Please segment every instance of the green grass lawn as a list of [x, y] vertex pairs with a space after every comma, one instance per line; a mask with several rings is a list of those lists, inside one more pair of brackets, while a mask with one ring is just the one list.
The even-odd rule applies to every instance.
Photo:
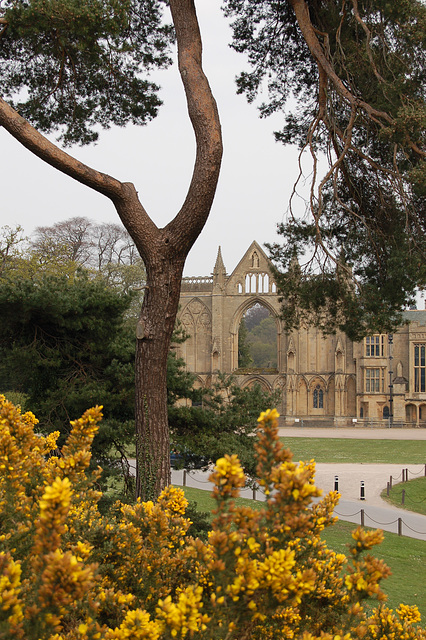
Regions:
[[[392, 575], [382, 583], [383, 589], [388, 596], [388, 603], [390, 607], [395, 608], [401, 603], [408, 604], [416, 604], [421, 612], [423, 624], [426, 620], [426, 591], [424, 583], [424, 570], [426, 559], [426, 546], [424, 541], [400, 536], [385, 532], [383, 545], [375, 547], [372, 552], [375, 556], [383, 559], [392, 571]], [[347, 553], [347, 546], [351, 538], [351, 533], [356, 527], [355, 524], [339, 521], [333, 526], [328, 528], [323, 535], [329, 547], [340, 553]], [[215, 502], [208, 491], [186, 487], [184, 491], [188, 500], [196, 502], [199, 510], [211, 513], [215, 506]], [[236, 503], [261, 509], [262, 503], [246, 499], [238, 498]]]
[[[384, 490], [381, 495], [383, 499], [398, 507], [426, 515], [426, 477], [422, 477], [394, 485], [390, 492], [388, 497], [387, 495], [387, 490]], [[402, 494], [405, 490], [404, 505], [402, 502]]]
[[[392, 575], [382, 582], [382, 588], [388, 596], [388, 605], [395, 609], [400, 603], [409, 604], [416, 604], [421, 612], [423, 625], [426, 620], [426, 592], [424, 578], [424, 570], [426, 562], [426, 546], [425, 541], [389, 533], [384, 531], [384, 540], [382, 544], [373, 548], [371, 555], [383, 559], [392, 571]], [[329, 528], [323, 533], [329, 547], [338, 552], [346, 553], [351, 534], [355, 527], [352, 523], [338, 521], [335, 526]]]
[[292, 451], [296, 460], [309, 460], [313, 458], [319, 463], [369, 463], [410, 464], [426, 464], [426, 441], [400, 440], [373, 440], [326, 438], [282, 437], [280, 439], [284, 446]]

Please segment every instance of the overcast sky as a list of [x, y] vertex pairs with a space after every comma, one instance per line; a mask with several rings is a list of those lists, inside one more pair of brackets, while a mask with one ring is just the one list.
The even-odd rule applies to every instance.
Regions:
[[[213, 268], [219, 244], [228, 273], [232, 271], [252, 241], [256, 240], [261, 244], [277, 240], [276, 225], [283, 219], [297, 170], [297, 150], [275, 143], [272, 130], [279, 128], [282, 118], [260, 120], [255, 105], [248, 105], [244, 96], [236, 96], [234, 78], [244, 65], [244, 57], [229, 48], [231, 33], [226, 20], [221, 13], [219, 0], [198, 0], [197, 5], [204, 46], [204, 67], [218, 104], [223, 129], [224, 155], [220, 180], [209, 220], [191, 252], [186, 263], [185, 275], [209, 275]], [[132, 181], [136, 186], [142, 203], [156, 224], [162, 227], [175, 215], [184, 200], [191, 176], [195, 152], [194, 138], [188, 117], [180, 78], [176, 64], [154, 78], [162, 85], [161, 96], [164, 102], [158, 117], [145, 127], [130, 127], [102, 132], [97, 145], [83, 148], [76, 147], [71, 152], [84, 162], [123, 181]], [[109, 200], [52, 169], [25, 149], [0, 127], [1, 226], [21, 224], [28, 236], [38, 225], [48, 225], [75, 216], [85, 216], [96, 221], [119, 222], [119, 218]]]

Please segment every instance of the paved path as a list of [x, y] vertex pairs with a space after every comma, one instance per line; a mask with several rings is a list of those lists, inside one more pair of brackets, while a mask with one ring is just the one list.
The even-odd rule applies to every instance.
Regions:
[[[336, 467], [339, 467], [339, 491], [342, 497], [334, 513], [342, 520], [361, 524], [362, 512], [365, 526], [382, 529], [396, 534], [401, 530], [402, 535], [419, 539], [426, 540], [426, 516], [418, 514], [389, 505], [380, 498], [380, 493], [387, 481], [388, 476], [382, 475], [385, 470], [380, 468], [386, 467], [386, 471], [401, 469], [396, 465], [331, 465], [317, 465], [316, 480], [316, 485], [323, 489], [324, 493], [334, 489], [334, 478]], [[207, 480], [211, 472], [193, 471], [185, 473], [186, 486], [211, 491], [214, 486]], [[172, 470], [172, 484], [182, 486], [184, 482], [184, 470]], [[360, 486], [357, 477], [365, 478], [365, 500], [361, 500], [356, 494]], [[241, 492], [241, 497], [252, 499], [253, 495], [252, 489], [246, 489]], [[256, 500], [264, 500], [264, 496], [260, 491], [256, 491]], [[343, 472], [342, 467], [347, 467]], [[344, 498], [349, 495], [349, 499]]]
[[[325, 493], [334, 489], [336, 476], [338, 480], [338, 488], [341, 498], [335, 513], [342, 520], [361, 524], [362, 510], [365, 526], [377, 527], [397, 534], [399, 530], [406, 536], [426, 540], [426, 516], [390, 505], [379, 496], [386, 487], [391, 475], [393, 484], [402, 481], [402, 470], [408, 468], [408, 477], [412, 479], [425, 473], [425, 464], [407, 465], [383, 464], [316, 464], [316, 483]], [[351, 428], [343, 427], [299, 427], [280, 427], [279, 434], [283, 437], [309, 437], [371, 439], [413, 440], [426, 441], [426, 429], [374, 428], [355, 427]], [[211, 490], [212, 486], [208, 481], [209, 472], [196, 472], [187, 473], [186, 480], [187, 486]], [[173, 471], [172, 483], [181, 485], [183, 481], [183, 471]], [[242, 491], [242, 497], [252, 498], [252, 490]], [[364, 500], [361, 500], [361, 480], [364, 484]], [[262, 494], [257, 491], [256, 498], [262, 500]], [[425, 447], [425, 462], [426, 464], [426, 445]]]
[[[396, 507], [383, 500], [380, 496], [392, 476], [392, 484], [401, 483], [403, 468], [408, 470], [408, 478], [411, 479], [425, 475], [425, 465], [363, 464], [333, 464], [316, 464], [316, 484], [326, 492], [334, 489], [336, 475], [338, 479], [338, 488], [341, 498], [335, 513], [340, 519], [360, 524], [362, 509], [364, 513], [364, 524], [397, 533], [400, 526], [403, 535], [426, 540], [426, 516]], [[322, 438], [416, 440], [420, 441], [419, 446], [424, 447], [426, 465], [426, 429], [422, 428], [407, 429], [403, 428], [329, 427], [299, 427], [281, 427], [279, 433], [281, 437], [307, 437]], [[364, 500], [361, 500], [361, 482], [364, 482]], [[399, 524], [398, 517], [402, 520]]]
[[[363, 510], [364, 525], [395, 533], [401, 531], [403, 535], [426, 541], [426, 516], [393, 506], [379, 496], [386, 487], [391, 475], [393, 484], [402, 481], [402, 469], [408, 468], [408, 478], [412, 479], [425, 473], [425, 465], [365, 464], [333, 464], [316, 464], [316, 484], [325, 493], [334, 489], [336, 475], [338, 479], [338, 488], [341, 498], [335, 513], [342, 520], [360, 524]], [[426, 429], [409, 429], [325, 427], [302, 427], [284, 427], [279, 430], [280, 436], [298, 437], [412, 440], [426, 441]], [[186, 474], [186, 486], [212, 491], [213, 485], [207, 480], [211, 472], [193, 471]], [[183, 470], [172, 470], [172, 483], [178, 486], [183, 486]], [[253, 493], [250, 488], [241, 492], [242, 497], [253, 498]], [[364, 482], [364, 500], [361, 500], [361, 481]], [[260, 500], [265, 499], [259, 490], [256, 494], [256, 499]], [[135, 467], [135, 460], [130, 460], [131, 466]], [[425, 447], [425, 464], [426, 462], [426, 445]]]

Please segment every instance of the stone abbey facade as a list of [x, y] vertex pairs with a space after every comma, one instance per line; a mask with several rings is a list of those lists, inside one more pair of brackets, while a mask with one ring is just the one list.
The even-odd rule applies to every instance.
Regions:
[[[185, 361], [188, 369], [195, 374], [198, 386], [210, 386], [218, 372], [234, 373], [239, 384], [243, 387], [258, 383], [266, 390], [280, 389], [281, 406], [277, 407], [285, 424], [320, 422], [333, 425], [366, 424], [385, 424], [426, 426], [426, 311], [414, 310], [405, 312], [408, 323], [390, 337], [386, 334], [374, 335], [354, 344], [342, 333], [325, 337], [317, 328], [309, 327], [286, 334], [283, 330], [276, 287], [271, 275], [267, 256], [257, 243], [253, 242], [232, 273], [227, 275], [220, 248], [211, 277], [184, 278], [182, 284], [179, 317], [190, 337], [187, 341], [178, 347], [178, 353]], [[238, 370], [238, 335], [240, 323], [246, 312], [256, 304], [264, 306], [275, 319], [277, 340], [277, 368]]]

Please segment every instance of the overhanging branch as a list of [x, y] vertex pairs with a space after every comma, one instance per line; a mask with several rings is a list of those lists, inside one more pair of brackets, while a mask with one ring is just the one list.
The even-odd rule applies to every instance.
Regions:
[[48, 164], [83, 184], [107, 196], [112, 200], [119, 199], [122, 195], [122, 183], [109, 175], [95, 170], [76, 159], [61, 149], [40, 133], [26, 120], [4, 100], [0, 97], [0, 123], [14, 138], [35, 155]]

